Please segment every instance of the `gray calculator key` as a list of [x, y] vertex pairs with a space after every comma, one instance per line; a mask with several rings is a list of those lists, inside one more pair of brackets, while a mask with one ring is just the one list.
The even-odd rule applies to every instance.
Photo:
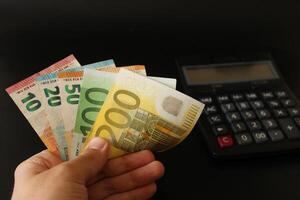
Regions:
[[234, 104], [232, 103], [225, 103], [227, 104], [223, 104], [222, 103], [221, 108], [224, 113], [231, 112], [236, 110]]
[[295, 117], [300, 116], [300, 109], [298, 108], [289, 108], [288, 111], [290, 115], [290, 116]]
[[239, 134], [235, 135], [236, 140], [239, 145], [245, 145], [250, 144], [254, 141], [253, 140], [250, 134], [248, 133], [241, 133], [243, 134]]
[[197, 98], [200, 99], [198, 100], [205, 104], [209, 104], [213, 102], [213, 101], [212, 97], [206, 96], [202, 97]]
[[247, 110], [250, 108], [249, 103], [247, 102], [237, 102], [236, 105], [240, 111]]
[[240, 101], [244, 100], [244, 98], [242, 94], [236, 93], [234, 94], [232, 94], [231, 97], [234, 101]]
[[286, 117], [287, 115], [287, 113], [285, 109], [277, 109], [273, 110], [274, 114], [277, 118]]
[[268, 141], [268, 139], [267, 134], [263, 131], [254, 131], [256, 132], [252, 132], [252, 135], [256, 143], [262, 143]]
[[256, 117], [254, 112], [252, 111], [245, 111], [241, 112], [242, 115], [245, 120], [248, 120], [255, 119], [255, 117]]
[[208, 105], [204, 107], [204, 111], [206, 115], [207, 114], [208, 115], [217, 113], [217, 111], [218, 111], [216, 106], [214, 105]]
[[253, 100], [258, 98], [257, 94], [252, 92], [248, 93], [245, 94], [245, 95], [248, 100]]
[[284, 91], [279, 91], [275, 92], [275, 93], [278, 98], [284, 98], [288, 97], [287, 93]]
[[298, 117], [294, 119], [297, 126], [300, 127], [300, 117]]
[[267, 99], [274, 98], [274, 94], [272, 92], [268, 91], [264, 92], [261, 93], [261, 94], [264, 99]]
[[271, 100], [267, 102], [270, 108], [274, 109], [275, 108], [279, 108], [281, 105], [279, 101], [277, 100]]
[[284, 135], [283, 135], [282, 131], [278, 130], [279, 129], [276, 129], [268, 131], [268, 134], [271, 140], [271, 141], [275, 142], [280, 141], [284, 139]]
[[283, 119], [279, 119], [278, 121], [282, 129], [286, 135], [289, 139], [298, 139], [300, 138], [300, 134], [299, 130], [296, 126], [293, 120], [289, 118], [285, 118]]
[[263, 102], [258, 100], [259, 101], [254, 101], [250, 102], [250, 103], [254, 110], [255, 109], [262, 109], [264, 106]]
[[236, 133], [242, 132], [246, 131], [246, 127], [245, 123], [240, 121], [241, 122], [234, 122], [231, 124], [232, 130]]
[[209, 122], [213, 125], [218, 124], [223, 122], [222, 117], [218, 114], [216, 115], [208, 116]]
[[257, 110], [256, 112], [258, 116], [260, 119], [269, 118], [271, 115], [269, 111], [264, 109], [260, 110]]
[[266, 130], [277, 128], [277, 126], [278, 126], [276, 121], [273, 119], [267, 119], [262, 121], [264, 126]]
[[214, 127], [213, 128], [213, 132], [214, 132], [216, 136], [228, 134], [228, 130], [226, 126], [223, 124], [219, 125], [218, 125]]
[[261, 123], [259, 121], [255, 120], [253, 121], [248, 121], [247, 124], [250, 130], [250, 131], [259, 130], [261, 129]]
[[239, 113], [237, 112], [230, 112], [232, 113], [228, 113], [227, 112], [226, 117], [229, 122], [237, 121], [241, 120], [241, 117]]
[[228, 95], [219, 95], [218, 94], [217, 99], [219, 103], [224, 103], [230, 101], [230, 99]]
[[286, 107], [292, 107], [296, 105], [294, 104], [296, 104], [294, 100], [288, 99], [284, 99], [283, 101], [282, 99], [282, 104]]

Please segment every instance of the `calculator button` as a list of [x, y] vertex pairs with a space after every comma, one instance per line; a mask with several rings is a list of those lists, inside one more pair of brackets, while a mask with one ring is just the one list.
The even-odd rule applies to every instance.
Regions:
[[272, 92], [268, 91], [266, 92], [262, 92], [261, 95], [263, 99], [267, 99], [274, 98], [274, 94]]
[[237, 112], [231, 112], [233, 113], [228, 113], [227, 112], [226, 117], [229, 122], [237, 121], [241, 120], [241, 117], [239, 113]]
[[283, 135], [282, 131], [278, 130], [279, 129], [276, 129], [268, 131], [268, 134], [271, 140], [271, 141], [276, 142], [284, 139], [284, 135]]
[[250, 107], [248, 102], [237, 102], [236, 104], [238, 109], [241, 111], [246, 110], [248, 110]]
[[234, 104], [232, 103], [225, 103], [227, 104], [223, 104], [222, 103], [221, 108], [224, 113], [231, 112], [236, 110]]
[[221, 103], [229, 102], [230, 100], [228, 95], [218, 95], [217, 98], [218, 102]]
[[239, 134], [235, 135], [236, 140], [239, 145], [244, 145], [251, 144], [253, 141], [251, 135], [248, 133], [241, 133], [243, 134]]
[[277, 122], [273, 119], [266, 119], [268, 120], [263, 120], [262, 122], [266, 130], [277, 128], [278, 124], [277, 126]]
[[285, 109], [276, 109], [272, 112], [274, 112], [274, 114], [277, 118], [286, 117], [287, 115], [287, 113]]
[[223, 121], [220, 115], [218, 114], [216, 115], [208, 116], [209, 122], [213, 125], [218, 124], [223, 122]]
[[231, 124], [232, 130], [236, 133], [242, 132], [246, 131], [246, 126], [244, 122], [234, 122]]
[[256, 121], [250, 121], [246, 122], [248, 126], [251, 131], [260, 130], [261, 128], [261, 123], [260, 122], [255, 120]]
[[295, 117], [300, 116], [300, 112], [299, 108], [289, 108], [288, 111], [290, 115], [290, 116]]
[[260, 110], [257, 110], [256, 112], [258, 116], [260, 119], [269, 118], [271, 115], [269, 111], [264, 109]]
[[252, 111], [245, 111], [241, 112], [242, 116], [245, 120], [250, 120], [255, 118], [255, 113]]
[[300, 127], [300, 118], [298, 117], [294, 119], [297, 126]]
[[268, 138], [265, 132], [263, 131], [255, 131], [257, 132], [252, 132], [252, 135], [256, 143], [262, 143], [268, 141]]
[[296, 126], [292, 119], [288, 118], [284, 118], [286, 119], [280, 119], [278, 120], [281, 127], [283, 131], [289, 139], [296, 139], [300, 138], [300, 134], [299, 130]]
[[257, 94], [252, 92], [250, 93], [246, 93], [245, 95], [248, 100], [254, 100], [258, 98]]
[[250, 103], [254, 110], [255, 109], [260, 109], [264, 107], [264, 105], [262, 101], [254, 101], [250, 102]]
[[209, 104], [213, 102], [213, 101], [212, 97], [201, 97], [197, 99], [200, 99], [198, 100], [205, 104]]
[[284, 107], [291, 107], [295, 106], [295, 101], [294, 101], [290, 99], [286, 99], [282, 100], [282, 105], [283, 103]]
[[231, 97], [233, 101], [240, 101], [244, 100], [244, 96], [242, 94], [236, 93], [237, 94], [232, 94]]
[[223, 136], [218, 136], [217, 140], [220, 147], [223, 148], [227, 148], [233, 146], [234, 142], [232, 136], [230, 135], [227, 135]]
[[277, 97], [281, 99], [282, 98], [287, 98], [288, 96], [286, 92], [284, 91], [279, 91], [275, 92], [275, 94]]
[[269, 107], [273, 109], [276, 108], [280, 107], [280, 102], [277, 100], [270, 100], [272, 101], [268, 101], [267, 103], [269, 106]]
[[217, 113], [217, 107], [214, 105], [208, 105], [204, 107], [204, 111], [206, 115], [207, 114], [208, 115]]
[[226, 126], [222, 124], [223, 125], [218, 125], [214, 127], [213, 128], [213, 132], [214, 132], [216, 136], [223, 135], [228, 133], [228, 130]]

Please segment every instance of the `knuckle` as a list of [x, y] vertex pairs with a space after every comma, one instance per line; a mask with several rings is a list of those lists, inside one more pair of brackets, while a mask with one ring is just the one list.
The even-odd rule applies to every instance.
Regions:
[[73, 174], [73, 169], [72, 165], [71, 165], [67, 163], [63, 163], [63, 164], [57, 167], [56, 171], [56, 175], [60, 177], [71, 177], [75, 174]]
[[143, 153], [144, 153], [144, 157], [151, 161], [155, 160], [155, 157], [153, 153], [149, 150], [144, 150]]
[[118, 192], [118, 189], [116, 185], [112, 179], [107, 179], [102, 182], [104, 191], [108, 194], [108, 195], [113, 194]]
[[122, 163], [121, 167], [122, 167], [126, 169], [130, 168], [132, 164], [131, 160], [129, 159], [127, 158], [129, 157], [123, 156], [121, 157], [120, 158], [120, 163]]
[[14, 176], [17, 177], [21, 172], [22, 174], [24, 162], [20, 163], [15, 169]]
[[134, 188], [140, 185], [145, 181], [144, 174], [135, 172], [132, 172], [128, 174], [128, 178], [127, 185], [128, 185], [132, 188]]

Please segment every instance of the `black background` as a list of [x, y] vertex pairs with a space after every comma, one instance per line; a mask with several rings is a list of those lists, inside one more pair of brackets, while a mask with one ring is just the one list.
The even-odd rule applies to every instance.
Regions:
[[[202, 1], [180, 0], [154, 1], [128, 0], [124, 1], [100, 0], [71, 0], [61, 1], [55, 0], [33, 1], [1, 0], [0, 5], [0, 153], [0, 199], [9, 199], [13, 183], [13, 171], [18, 163], [45, 148], [38, 137], [6, 93], [4, 89], [66, 56], [73, 53], [83, 65], [110, 58], [114, 59], [118, 65], [145, 64], [149, 75], [158, 76], [177, 77], [174, 56], [207, 53], [216, 54], [231, 54], [242, 51], [267, 51], [271, 53], [292, 90], [299, 96], [300, 52], [299, 1], [264, 1], [260, 0], [244, 1], [232, 1], [208, 0]], [[187, 139], [177, 147], [167, 152], [158, 154], [157, 158], [165, 164], [166, 174], [159, 182], [159, 188], [155, 199], [230, 199], [299, 199], [300, 156], [296, 155], [258, 159], [252, 159], [222, 162], [216, 162], [210, 158], [198, 130], [196, 128]]]

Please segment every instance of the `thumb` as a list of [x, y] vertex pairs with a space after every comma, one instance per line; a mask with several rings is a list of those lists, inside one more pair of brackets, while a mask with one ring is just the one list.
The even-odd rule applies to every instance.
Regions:
[[67, 169], [71, 176], [72, 180], [76, 179], [75, 180], [80, 182], [84, 184], [86, 183], [100, 172], [105, 164], [107, 160], [108, 154], [108, 143], [103, 139], [99, 137], [96, 137], [90, 141], [87, 148], [83, 154], [74, 159], [64, 163], [65, 166], [67, 166]]

